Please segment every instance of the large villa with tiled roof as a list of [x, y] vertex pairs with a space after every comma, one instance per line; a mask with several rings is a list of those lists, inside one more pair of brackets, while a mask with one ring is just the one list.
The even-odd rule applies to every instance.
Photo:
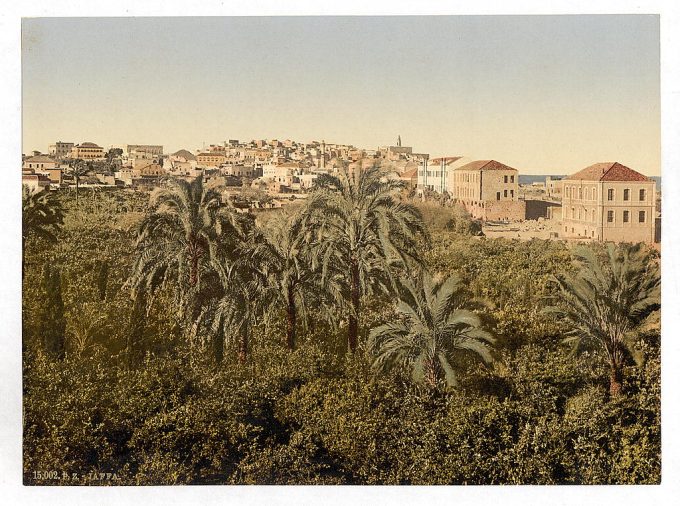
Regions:
[[592, 165], [566, 178], [563, 182], [562, 195], [563, 199], [562, 218], [560, 233], [563, 238], [586, 238], [604, 241], [627, 242], [654, 242], [656, 209], [655, 181], [617, 162], [607, 162]]

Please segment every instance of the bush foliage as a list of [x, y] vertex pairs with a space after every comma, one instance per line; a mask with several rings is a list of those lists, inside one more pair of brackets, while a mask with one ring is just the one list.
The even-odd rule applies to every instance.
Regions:
[[[542, 310], [551, 291], [550, 275], [574, 269], [571, 249], [561, 242], [488, 239], [475, 235], [457, 210], [420, 203], [433, 241], [423, 257], [430, 271], [445, 276], [457, 273], [480, 318], [497, 339], [491, 366], [475, 361], [461, 362], [460, 386], [452, 390], [428, 390], [410, 382], [407, 373], [395, 369], [377, 375], [365, 345], [369, 329], [398, 317], [392, 299], [380, 295], [362, 299], [361, 332], [358, 353], [345, 354], [346, 322], [337, 327], [321, 322], [301, 333], [295, 351], [285, 349], [285, 314], [251, 330], [252, 352], [246, 364], [239, 363], [235, 349], [226, 349], [222, 363], [212, 361], [209, 351], [182, 338], [171, 293], [158, 293], [148, 312], [140, 311], [124, 285], [131, 267], [135, 240], [131, 232], [145, 210], [145, 200], [135, 195], [81, 194], [77, 210], [70, 195], [60, 195], [66, 214], [57, 244], [29, 237], [25, 247], [24, 316], [24, 483], [29, 484], [145, 485], [152, 484], [621, 484], [660, 483], [660, 358], [658, 326], [652, 321], [637, 338], [644, 362], [626, 365], [625, 394], [612, 399], [607, 392], [608, 374], [598, 354], [571, 355], [560, 343], [564, 328]], [[40, 314], [45, 295], [42, 266], [48, 264], [60, 269], [65, 330], [64, 359], [45, 353]], [[136, 361], [124, 351], [134, 331]], [[35, 477], [37, 472], [58, 472], [47, 480]], [[100, 481], [98, 473], [115, 473], [115, 479]], [[436, 208], [456, 216], [437, 219]]]

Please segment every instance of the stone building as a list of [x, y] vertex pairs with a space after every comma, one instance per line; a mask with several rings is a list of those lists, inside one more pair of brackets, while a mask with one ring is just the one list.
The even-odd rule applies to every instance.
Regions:
[[656, 199], [654, 181], [640, 173], [617, 162], [607, 162], [592, 165], [564, 179], [562, 191], [562, 221], [560, 231], [561, 236], [565, 238], [585, 238], [603, 241], [626, 242], [643, 242], [652, 243], [655, 237]]
[[202, 152], [197, 155], [197, 165], [204, 167], [218, 167], [223, 164], [226, 163], [227, 159], [225, 153], [217, 151], [215, 152]]
[[130, 145], [128, 144], [125, 151], [128, 156], [134, 156], [135, 154], [146, 153], [155, 157], [159, 157], [163, 155], [163, 145]]
[[57, 166], [56, 160], [48, 156], [40, 154], [40, 155], [32, 156], [24, 159], [22, 169], [26, 170], [27, 169], [55, 169]]
[[525, 202], [518, 200], [518, 170], [493, 160], [478, 160], [466, 164], [453, 170], [451, 185], [451, 194], [474, 218], [489, 221], [520, 221], [525, 219]]
[[83, 142], [83, 143], [76, 145], [72, 147], [70, 157], [75, 159], [92, 160], [99, 160], [104, 159], [104, 152], [103, 148], [94, 143], [90, 142]]
[[74, 146], [74, 143], [68, 142], [57, 141], [55, 144], [49, 145], [48, 149], [49, 155], [55, 158], [59, 159], [66, 158], [70, 155], [71, 151]]

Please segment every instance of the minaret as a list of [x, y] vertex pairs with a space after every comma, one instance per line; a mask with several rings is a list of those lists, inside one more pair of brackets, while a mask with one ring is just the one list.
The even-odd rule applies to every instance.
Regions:
[[321, 147], [321, 154], [320, 167], [321, 169], [325, 169], [325, 155], [326, 149], [325, 140], [322, 140]]
[[401, 145], [401, 139], [400, 135], [398, 135], [397, 146], [397, 147], [401, 147], [402, 143]]

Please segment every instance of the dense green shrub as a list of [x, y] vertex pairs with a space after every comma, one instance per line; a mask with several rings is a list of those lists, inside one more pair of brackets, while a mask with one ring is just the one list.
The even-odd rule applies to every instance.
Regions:
[[[132, 252], [131, 224], [144, 208], [144, 201], [82, 192], [77, 212], [69, 195], [62, 196], [67, 213], [59, 242], [53, 246], [27, 240], [24, 291], [24, 479], [26, 484], [162, 484], [185, 483], [236, 484], [554, 484], [658, 483], [660, 479], [660, 371], [658, 313], [643, 329], [636, 344], [646, 361], [625, 371], [625, 396], [612, 401], [607, 394], [607, 379], [595, 355], [570, 356], [559, 344], [562, 330], [540, 311], [551, 288], [546, 282], [551, 273], [571, 268], [571, 252], [562, 242], [489, 240], [447, 229], [447, 221], [431, 223], [433, 246], [424, 254], [429, 269], [444, 275], [459, 273], [469, 295], [480, 301], [477, 309], [499, 339], [490, 368], [470, 363], [458, 389], [450, 392], [424, 392], [401, 377], [399, 371], [376, 375], [362, 351], [347, 357], [343, 329], [317, 323], [300, 337], [298, 349], [291, 353], [282, 346], [283, 320], [267, 327], [259, 325], [252, 329], [252, 353], [247, 364], [237, 363], [235, 350], [227, 345], [221, 365], [212, 362], [207, 351], [178, 337], [171, 296], [159, 293], [148, 314], [132, 301], [124, 285]], [[61, 269], [66, 336], [64, 361], [53, 360], [45, 353], [40, 341], [41, 269], [46, 262]], [[362, 302], [361, 327], [368, 328], [395, 318], [394, 302], [387, 297], [366, 297]], [[103, 324], [89, 334], [93, 343], [85, 353], [76, 353], [73, 341], [80, 324], [100, 318]], [[37, 471], [57, 471], [58, 479], [38, 479]], [[116, 473], [116, 480], [99, 480], [93, 473]], [[101, 270], [97, 261], [108, 264], [105, 291]], [[133, 361], [126, 352], [133, 342]]]

